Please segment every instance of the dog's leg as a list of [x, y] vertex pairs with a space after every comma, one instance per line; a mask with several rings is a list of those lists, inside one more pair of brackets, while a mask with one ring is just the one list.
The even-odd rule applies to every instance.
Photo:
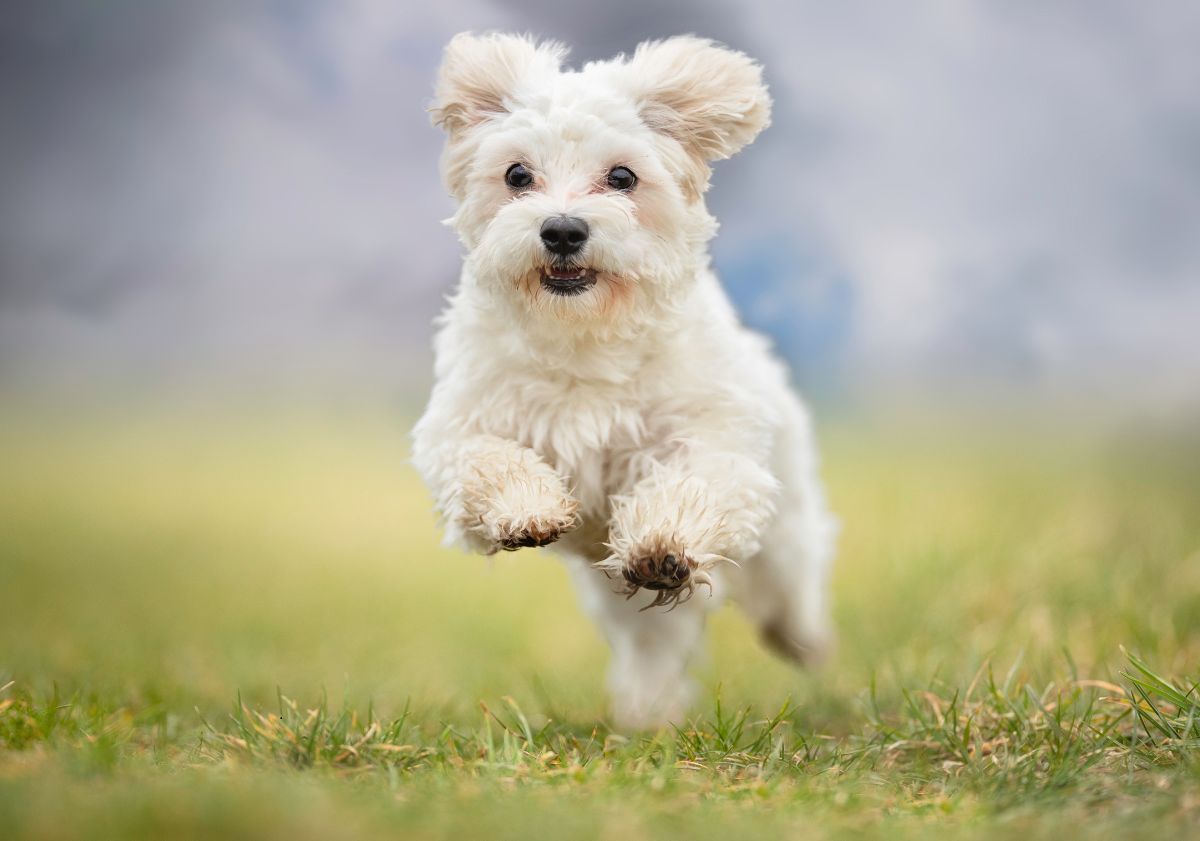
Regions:
[[763, 643], [777, 654], [799, 665], [810, 666], [823, 662], [834, 642], [826, 604], [823, 576], [815, 576], [812, 564], [789, 570], [789, 566], [812, 548], [804, 542], [800, 541], [791, 544], [781, 543], [779, 548], [796, 553], [786, 557], [762, 558], [758, 568], [776, 574], [765, 576], [758, 581], [758, 585], [778, 586], [778, 590], [769, 595], [770, 591], [756, 588], [751, 598], [772, 602], [771, 611], [760, 617], [758, 624]]
[[706, 612], [715, 606], [715, 601], [697, 599], [672, 611], [643, 610], [648, 600], [644, 594], [629, 598], [618, 590], [617, 582], [604, 577], [587, 563], [571, 559], [570, 567], [584, 609], [596, 622], [613, 649], [608, 684], [615, 725], [621, 730], [640, 730], [684, 721], [694, 695], [694, 685], [687, 673], [689, 662], [701, 642]]
[[438, 507], [445, 520], [448, 540], [459, 540], [472, 549], [488, 554], [498, 551], [547, 545], [577, 524], [577, 502], [571, 497], [564, 479], [531, 449], [512, 441], [489, 435], [477, 435], [458, 441], [427, 443], [418, 436], [413, 461], [436, 494]]
[[824, 511], [805, 510], [806, 504], [785, 496], [781, 501], [781, 514], [763, 536], [763, 548], [758, 555], [728, 574], [732, 596], [758, 628], [762, 641], [776, 653], [800, 665], [813, 665], [826, 657], [833, 641], [828, 605], [828, 570], [836, 527]]
[[766, 467], [740, 453], [715, 450], [693, 445], [666, 462], [654, 462], [626, 494], [613, 497], [609, 547], [612, 554], [600, 565], [635, 589], [657, 590], [656, 604], [674, 604], [694, 596], [697, 586], [710, 586], [711, 570], [721, 562], [743, 563], [760, 550], [760, 533], [772, 515], [778, 483]]
[[827, 506], [817, 471], [817, 455], [810, 423], [801, 405], [789, 399], [783, 407], [787, 421], [779, 431], [773, 454], [774, 468], [782, 483], [775, 516], [763, 535], [760, 553], [728, 574], [732, 597], [758, 627], [763, 641], [778, 654], [804, 665], [824, 658], [833, 640], [828, 605], [828, 577], [838, 525]]

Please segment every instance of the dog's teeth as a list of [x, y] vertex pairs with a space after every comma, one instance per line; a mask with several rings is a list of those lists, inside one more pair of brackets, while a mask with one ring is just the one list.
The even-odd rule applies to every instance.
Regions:
[[586, 273], [586, 270], [573, 270], [557, 269], [551, 268], [546, 271], [547, 276], [556, 280], [578, 280], [583, 278]]

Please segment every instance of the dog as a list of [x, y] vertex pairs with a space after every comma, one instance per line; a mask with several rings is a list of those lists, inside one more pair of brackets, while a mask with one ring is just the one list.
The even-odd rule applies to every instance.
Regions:
[[717, 227], [704, 202], [712, 162], [735, 154], [769, 124], [771, 102], [759, 65], [743, 54], [691, 35], [643, 43], [630, 55], [564, 70], [564, 47], [509, 34], [460, 34], [446, 48], [429, 112], [447, 136], [441, 171], [457, 206], [450, 223], [467, 249], [460, 280], [437, 327], [434, 384], [427, 408], [413, 430], [413, 463], [433, 493], [449, 541], [484, 554], [553, 544], [565, 559], [581, 599], [613, 649], [609, 687], [616, 726], [638, 730], [682, 720], [693, 693], [687, 665], [701, 642], [705, 616], [727, 597], [739, 604], [773, 650], [802, 664], [820, 657], [831, 641], [826, 584], [838, 527], [825, 502], [809, 414], [765, 339], [742, 326], [710, 265], [706, 247]]

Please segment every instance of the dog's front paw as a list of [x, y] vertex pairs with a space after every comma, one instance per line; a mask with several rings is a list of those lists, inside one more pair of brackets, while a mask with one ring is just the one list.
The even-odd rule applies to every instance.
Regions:
[[546, 494], [539, 498], [529, 498], [523, 501], [508, 499], [494, 499], [470, 530], [482, 551], [489, 555], [501, 551], [513, 551], [528, 547], [541, 547], [551, 544], [578, 525], [578, 502], [568, 495], [556, 496]]
[[711, 592], [712, 582], [708, 574], [699, 568], [697, 563], [682, 546], [667, 545], [635, 548], [621, 567], [621, 573], [626, 585], [626, 593], [630, 598], [642, 589], [656, 591], [655, 599], [646, 607], [679, 604], [690, 599], [698, 585], [708, 586]]
[[533, 517], [512, 519], [506, 518], [500, 519], [494, 524], [491, 536], [492, 541], [497, 548], [506, 551], [515, 551], [521, 548], [546, 546], [556, 541], [564, 534], [574, 528], [577, 523], [574, 504], [564, 505], [560, 511]]
[[472, 453], [473, 460], [467, 467], [465, 480], [461, 486], [451, 489], [449, 503], [444, 507], [455, 512], [453, 523], [469, 548], [484, 554], [548, 545], [579, 524], [579, 503], [569, 492], [566, 481], [533, 451], [514, 442], [484, 437]]

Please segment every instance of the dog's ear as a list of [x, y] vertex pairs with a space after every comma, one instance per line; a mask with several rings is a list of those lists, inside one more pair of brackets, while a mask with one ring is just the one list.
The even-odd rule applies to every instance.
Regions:
[[566, 52], [565, 47], [553, 42], [538, 44], [531, 37], [496, 33], [480, 35], [463, 33], [454, 37], [446, 47], [436, 85], [434, 101], [429, 108], [434, 124], [446, 130], [452, 139], [492, 116], [506, 112], [508, 100], [523, 78], [535, 74], [557, 74]]
[[762, 68], [746, 55], [694, 36], [681, 36], [641, 44], [626, 62], [627, 84], [637, 102], [643, 119], [649, 127], [672, 137], [705, 162], [727, 158], [749, 143], [770, 123], [771, 100], [762, 77]]

